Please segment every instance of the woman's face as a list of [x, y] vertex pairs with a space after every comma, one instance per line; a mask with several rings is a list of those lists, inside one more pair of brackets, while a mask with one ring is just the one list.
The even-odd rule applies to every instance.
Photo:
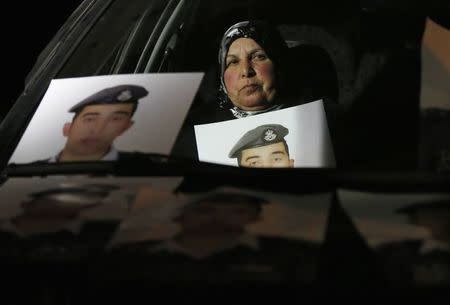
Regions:
[[250, 111], [255, 110], [262, 110], [271, 105], [276, 94], [274, 64], [260, 45], [250, 38], [239, 38], [231, 44], [226, 57], [226, 66], [224, 74], [224, 82], [227, 90], [228, 96], [234, 105], [244, 110]]

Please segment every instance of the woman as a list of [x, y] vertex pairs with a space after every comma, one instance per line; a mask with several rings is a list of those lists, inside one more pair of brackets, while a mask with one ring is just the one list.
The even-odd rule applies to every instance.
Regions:
[[[280, 33], [266, 22], [262, 21], [244, 21], [235, 24], [226, 31], [222, 37], [218, 56], [220, 85], [219, 90], [220, 111], [218, 111], [215, 100], [211, 103], [210, 95], [200, 100], [203, 102], [194, 103], [186, 119], [182, 129], [173, 149], [172, 154], [194, 159], [198, 156], [196, 147], [192, 147], [195, 142], [194, 126], [250, 116], [314, 101], [323, 95], [312, 94], [309, 80], [312, 76], [305, 67], [304, 63], [313, 64], [316, 70], [318, 61], [311, 60], [311, 56], [303, 56], [298, 52], [293, 57]], [[324, 83], [320, 82], [320, 93], [326, 87]], [[313, 54], [318, 53], [315, 48]], [[322, 78], [324, 73], [320, 72]]]
[[240, 118], [283, 108], [289, 104], [288, 98], [291, 94], [288, 91], [286, 59], [288, 55], [287, 46], [278, 31], [267, 23], [262, 21], [244, 21], [231, 26], [225, 33], [222, 38], [219, 51], [220, 79], [219, 98], [221, 107], [230, 111], [234, 118]]

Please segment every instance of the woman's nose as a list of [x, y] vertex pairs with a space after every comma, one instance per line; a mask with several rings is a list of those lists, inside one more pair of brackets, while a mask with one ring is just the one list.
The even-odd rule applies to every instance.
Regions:
[[241, 77], [250, 77], [254, 75], [255, 73], [251, 60], [242, 60], [241, 63], [241, 67], [240, 71]]

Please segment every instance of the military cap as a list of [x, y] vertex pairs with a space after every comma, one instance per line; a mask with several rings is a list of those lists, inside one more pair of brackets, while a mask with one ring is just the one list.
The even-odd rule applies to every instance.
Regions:
[[264, 146], [284, 141], [284, 137], [290, 132], [286, 127], [278, 124], [265, 124], [257, 127], [249, 131], [243, 135], [240, 139], [234, 146], [229, 153], [229, 158], [237, 158], [239, 154], [242, 150]]
[[139, 99], [148, 95], [148, 91], [144, 87], [135, 85], [119, 85], [112, 87], [106, 88], [91, 95], [84, 99], [80, 102], [69, 109], [69, 112], [79, 112], [83, 107], [91, 105], [106, 104], [136, 103]]

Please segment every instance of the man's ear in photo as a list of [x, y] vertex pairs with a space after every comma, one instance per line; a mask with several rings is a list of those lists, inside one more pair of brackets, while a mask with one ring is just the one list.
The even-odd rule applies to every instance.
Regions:
[[294, 161], [296, 160], [292, 159], [289, 159], [289, 168], [294, 168]]
[[64, 137], [68, 137], [72, 123], [70, 122], [66, 122], [63, 126], [63, 135]]

